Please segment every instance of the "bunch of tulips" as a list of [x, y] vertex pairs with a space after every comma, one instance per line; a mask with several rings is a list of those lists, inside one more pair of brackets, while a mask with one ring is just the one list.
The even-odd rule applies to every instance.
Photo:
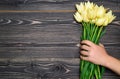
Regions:
[[[92, 2], [88, 2], [90, 1], [86, 2], [80, 2], [80, 4], [76, 4], [76, 9], [77, 9], [74, 15], [75, 20], [79, 23], [82, 24], [82, 31], [81, 40], [89, 40], [96, 44], [99, 44], [99, 42], [101, 38], [104, 34], [106, 29], [105, 26], [106, 26], [110, 23], [116, 18], [112, 13], [112, 11], [106, 8], [104, 8], [103, 4], [102, 6], [98, 6], [98, 5]], [[94, 64], [90, 62], [83, 60], [81, 60], [80, 63], [80, 79], [102, 79], [102, 75], [103, 75], [105, 69], [102, 66]]]

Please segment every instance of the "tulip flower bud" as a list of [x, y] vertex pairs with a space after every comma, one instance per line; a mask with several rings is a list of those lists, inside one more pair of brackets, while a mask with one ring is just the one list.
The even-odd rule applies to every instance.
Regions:
[[84, 10], [81, 15], [82, 15], [84, 23], [85, 22], [89, 22], [90, 21], [88, 17], [88, 14], [86, 10]]
[[97, 11], [96, 14], [97, 12], [97, 17], [100, 18], [104, 16], [106, 12], [106, 10], [103, 6], [99, 6], [101, 7], [98, 7]]
[[76, 7], [79, 13], [82, 13], [83, 12], [85, 8], [84, 9], [84, 4], [82, 3], [79, 4], [81, 5], [76, 4]]
[[102, 26], [105, 21], [105, 18], [99, 18], [96, 22], [97, 27], [98, 26]]
[[109, 22], [108, 23], [108, 18], [105, 18], [105, 20], [103, 24], [103, 26], [107, 26]]
[[74, 16], [74, 18], [75, 18], [77, 22], [82, 22], [83, 18], [79, 13], [80, 12], [76, 12]]
[[88, 1], [89, 2], [85, 3], [85, 8], [88, 9], [93, 9], [94, 5], [95, 4], [91, 3]]
[[88, 17], [91, 21], [92, 20], [96, 18], [96, 14], [95, 10], [91, 9], [89, 9], [88, 12]]
[[106, 14], [106, 18], [108, 18], [108, 22], [110, 23], [116, 18], [113, 14], [112, 16], [112, 11], [111, 10]]

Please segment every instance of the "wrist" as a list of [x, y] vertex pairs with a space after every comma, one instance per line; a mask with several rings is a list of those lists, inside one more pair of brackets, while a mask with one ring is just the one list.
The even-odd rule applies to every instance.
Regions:
[[106, 64], [102, 65], [109, 69], [115, 72], [120, 75], [120, 66], [119, 68], [120, 64], [120, 60], [117, 59], [111, 56], [108, 56], [107, 60], [106, 58]]
[[113, 57], [109, 55], [107, 55], [105, 59], [103, 64], [101, 65], [108, 68], [110, 65], [110, 61], [111, 61]]

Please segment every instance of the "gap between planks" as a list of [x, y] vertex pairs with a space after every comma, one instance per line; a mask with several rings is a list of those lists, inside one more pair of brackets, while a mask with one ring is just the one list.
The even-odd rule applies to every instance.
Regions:
[[[0, 10], [0, 13], [15, 13], [13, 12], [18, 13], [24, 13], [22, 12], [26, 13], [33, 12], [38, 13], [36, 12], [45, 13], [43, 12], [50, 13], [64, 13], [75, 12], [77, 10]], [[113, 12], [120, 12], [120, 10], [113, 10]]]

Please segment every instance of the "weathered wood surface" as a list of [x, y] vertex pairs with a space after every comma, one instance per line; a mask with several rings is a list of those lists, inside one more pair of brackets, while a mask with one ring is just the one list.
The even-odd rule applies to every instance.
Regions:
[[[86, 0], [0, 0], [0, 79], [79, 79], [79, 47], [75, 46], [79, 43], [80, 39], [81, 27], [74, 21], [73, 16], [75, 9], [74, 5], [79, 2], [82, 1], [88, 1]], [[105, 47], [109, 53], [111, 55], [117, 58], [120, 58], [120, 31], [119, 33], [120, 27], [120, 0], [91, 0], [100, 5], [102, 4], [106, 7], [108, 7], [113, 10], [114, 14], [117, 16], [116, 20], [107, 27], [107, 31], [105, 35], [101, 40], [101, 41], [105, 46]], [[106, 71], [103, 77], [103, 79], [120, 79], [120, 77], [108, 69], [106, 69]]]
[[[1, 64], [0, 65], [0, 78], [3, 79], [37, 79], [35, 78], [40, 79], [79, 79], [79, 68], [78, 63], [79, 65], [79, 59], [77, 58], [56, 58], [58, 59], [54, 58], [45, 58], [27, 59], [22, 58], [18, 59], [13, 59], [6, 61], [8, 59], [4, 60], [0, 60]], [[106, 72], [103, 77], [103, 79], [119, 79], [119, 76], [116, 75], [111, 72], [112, 71], [106, 70]]]

